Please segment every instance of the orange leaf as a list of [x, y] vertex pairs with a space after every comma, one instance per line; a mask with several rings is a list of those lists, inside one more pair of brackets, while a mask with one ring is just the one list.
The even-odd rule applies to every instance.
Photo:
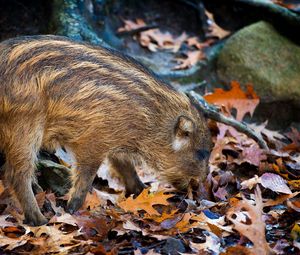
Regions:
[[88, 192], [84, 203], [82, 207], [82, 209], [90, 208], [91, 210], [99, 207], [103, 204], [101, 200], [97, 194], [97, 193], [94, 188], [92, 192], [93, 193]]
[[235, 246], [229, 247], [228, 247], [225, 252], [224, 254], [223, 252], [219, 255], [254, 255], [254, 254], [250, 249], [240, 245]]
[[119, 205], [124, 211], [129, 212], [138, 213], [138, 211], [142, 210], [146, 211], [149, 215], [160, 215], [153, 207], [153, 205], [158, 205], [156, 204], [165, 205], [169, 205], [169, 203], [167, 199], [174, 196], [175, 195], [170, 194], [166, 195], [163, 190], [155, 193], [149, 193], [150, 188], [146, 189], [144, 189], [142, 193], [136, 198], [134, 199], [132, 196], [123, 201], [119, 203]]
[[150, 219], [155, 221], [156, 222], [160, 223], [168, 219], [171, 219], [175, 217], [175, 215], [178, 211], [178, 209], [174, 209], [176, 210], [173, 210], [169, 213], [164, 211], [162, 214], [163, 215], [149, 215], [144, 216], [144, 219]]
[[241, 121], [246, 113], [250, 113], [251, 117], [259, 102], [259, 98], [254, 91], [252, 85], [247, 85], [247, 91], [245, 92], [240, 88], [240, 84], [236, 81], [231, 81], [231, 90], [227, 91], [220, 88], [216, 88], [212, 94], [205, 95], [204, 97], [207, 102], [221, 106], [224, 105], [228, 112], [233, 108], [237, 109], [237, 113], [236, 120]]

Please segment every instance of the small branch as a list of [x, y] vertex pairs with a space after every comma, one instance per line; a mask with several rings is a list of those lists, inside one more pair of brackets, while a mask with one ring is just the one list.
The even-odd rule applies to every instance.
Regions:
[[194, 83], [186, 85], [182, 86], [184, 85], [173, 85], [173, 88], [174, 86], [176, 90], [184, 93], [204, 87], [208, 84], [207, 83], [206, 81], [203, 81], [199, 83]]
[[146, 31], [151, 29], [155, 29], [159, 27], [156, 25], [147, 25], [142, 27], [141, 27], [127, 31], [121, 31], [116, 33], [117, 35], [122, 36], [126, 36], [130, 35], [131, 36], [141, 32]]
[[67, 167], [60, 164], [58, 164], [50, 160], [39, 159], [38, 161], [38, 165], [49, 168], [54, 168], [65, 171], [70, 172], [71, 170], [71, 169]]
[[266, 142], [265, 142], [260, 134], [255, 133], [255, 131], [248, 127], [245, 123], [241, 122], [229, 117], [227, 117], [221, 114], [217, 108], [207, 103], [203, 97], [194, 91], [193, 90], [189, 92], [187, 92], [187, 94], [190, 98], [200, 109], [209, 118], [218, 122], [220, 122], [233, 127], [238, 131], [243, 133], [245, 134], [257, 142], [261, 149], [268, 149]]

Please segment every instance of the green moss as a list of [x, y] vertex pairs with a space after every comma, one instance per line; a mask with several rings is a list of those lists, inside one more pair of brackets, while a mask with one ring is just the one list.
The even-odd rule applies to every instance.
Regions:
[[300, 101], [300, 47], [281, 35], [269, 24], [265, 22], [259, 22], [241, 30], [231, 37], [224, 46], [217, 61], [217, 70], [219, 79], [227, 83], [232, 80], [237, 80], [242, 83], [252, 83], [260, 96], [266, 101], [287, 100]]

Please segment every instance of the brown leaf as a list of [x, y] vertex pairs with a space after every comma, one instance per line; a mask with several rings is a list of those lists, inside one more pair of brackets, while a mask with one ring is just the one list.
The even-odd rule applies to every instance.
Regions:
[[186, 40], [187, 36], [184, 32], [179, 37], [175, 37], [169, 32], [162, 32], [158, 29], [152, 29], [145, 31], [141, 32], [139, 38], [138, 36], [138, 40], [142, 46], [146, 47], [151, 51], [157, 51], [157, 49], [167, 50], [171, 50], [173, 52], [177, 52], [180, 48], [183, 42]]
[[136, 19], [136, 21], [135, 22], [130, 20], [123, 20], [124, 23], [124, 27], [118, 28], [118, 32], [130, 31], [133, 30], [146, 26], [146, 23], [141, 19]]
[[290, 138], [292, 141], [292, 143], [284, 147], [283, 150], [288, 151], [296, 151], [300, 152], [300, 133], [297, 129], [292, 127], [292, 131], [286, 134], [286, 136]]
[[300, 192], [294, 192], [294, 193], [286, 195], [282, 195], [278, 196], [275, 200], [268, 199], [265, 203], [264, 201], [264, 207], [269, 206], [275, 206], [283, 203], [287, 200], [292, 198], [298, 195]]
[[173, 70], [177, 70], [190, 68], [191, 67], [197, 64], [199, 61], [204, 59], [205, 58], [205, 54], [202, 51], [198, 50], [196, 51], [189, 51], [186, 53], [187, 57], [188, 58], [183, 59], [181, 58], [177, 58], [177, 61], [181, 63], [173, 68]]
[[[270, 254], [271, 250], [266, 240], [265, 233], [265, 223], [262, 217], [263, 209], [263, 205], [261, 192], [258, 186], [255, 192], [255, 205], [252, 204], [252, 201], [248, 200], [245, 198], [237, 203], [236, 203], [234, 207], [230, 208], [227, 213], [227, 218], [234, 224], [234, 228], [244, 236], [246, 236], [253, 244], [252, 252], [255, 254], [267, 255]], [[248, 217], [251, 221], [251, 224], [247, 224], [246, 220]]]
[[247, 162], [255, 166], [259, 166], [261, 161], [267, 159], [265, 153], [264, 155], [264, 151], [255, 143], [256, 144], [252, 144], [248, 147], [244, 146], [242, 147], [241, 145], [242, 153], [239, 158], [240, 159], [233, 161], [239, 164], [245, 162]]
[[198, 37], [194, 36], [196, 37], [190, 37], [186, 39], [186, 44], [187, 42], [188, 46], [198, 48], [196, 49], [202, 50], [202, 49], [210, 46], [214, 41], [215, 40], [209, 40], [202, 42], [199, 41]]

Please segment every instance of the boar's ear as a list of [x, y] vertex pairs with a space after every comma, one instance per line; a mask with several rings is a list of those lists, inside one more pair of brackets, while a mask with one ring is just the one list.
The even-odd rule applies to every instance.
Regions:
[[178, 151], [185, 147], [190, 143], [191, 135], [194, 131], [194, 124], [192, 120], [188, 117], [184, 116], [179, 116], [175, 125], [174, 130], [174, 137], [173, 141], [172, 146], [175, 151]]

